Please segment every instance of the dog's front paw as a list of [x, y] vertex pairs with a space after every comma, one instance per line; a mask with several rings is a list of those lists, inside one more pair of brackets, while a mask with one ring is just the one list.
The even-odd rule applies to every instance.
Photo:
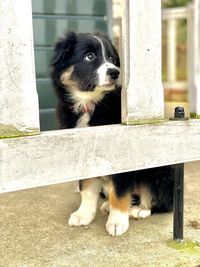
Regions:
[[76, 212], [72, 213], [69, 219], [68, 224], [71, 226], [82, 226], [87, 225], [92, 222], [93, 218], [94, 220], [95, 213], [89, 213], [85, 211], [85, 212], [78, 210]]
[[130, 216], [135, 217], [133, 218], [138, 219], [143, 218], [143, 219], [151, 216], [151, 210], [149, 209], [145, 209], [140, 206], [133, 206], [130, 211]]
[[106, 228], [108, 233], [113, 236], [119, 236], [123, 234], [128, 230], [129, 226], [129, 214], [127, 213], [123, 213], [119, 211], [118, 214], [114, 214], [113, 216], [112, 211], [110, 214], [108, 218], [108, 220], [106, 224]]

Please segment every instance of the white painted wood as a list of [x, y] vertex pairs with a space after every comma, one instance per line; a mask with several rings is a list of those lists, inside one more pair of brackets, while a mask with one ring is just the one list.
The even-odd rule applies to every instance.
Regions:
[[189, 90], [190, 108], [190, 112], [195, 116], [200, 119], [200, 0], [194, 0], [193, 3], [193, 9], [190, 13], [188, 29], [188, 44], [190, 56], [188, 59], [189, 85]]
[[167, 21], [167, 80], [171, 83], [175, 82], [176, 80], [176, 70], [177, 66], [176, 62], [177, 58], [176, 47], [176, 36], [177, 38], [176, 29], [176, 21], [175, 19], [171, 19]]
[[183, 122], [166, 122], [159, 124], [129, 126], [117, 125], [75, 129], [45, 132], [38, 136], [24, 137], [16, 139], [4, 139], [0, 140], [0, 149], [1, 153], [0, 164], [1, 168], [0, 177], [0, 191], [4, 192], [39, 186], [52, 184], [85, 178], [107, 175], [119, 172], [123, 172], [165, 165], [196, 160], [200, 160], [200, 124], [197, 119]]
[[163, 90], [161, 80], [161, 3], [157, 0], [134, 0], [136, 1], [126, 0], [125, 5], [122, 30], [123, 34], [122, 38], [123, 42], [123, 49], [122, 47], [123, 55], [123, 80], [122, 122], [126, 124], [142, 123], [153, 120], [163, 119], [164, 113], [164, 103]]
[[[194, 66], [193, 61], [194, 61], [193, 56], [194, 58], [193, 48], [194, 44], [193, 35], [194, 31], [193, 26], [194, 22], [193, 21], [193, 15], [194, 7], [192, 2], [188, 7], [188, 11], [187, 30], [187, 71], [188, 89], [188, 93], [190, 105], [192, 106], [192, 104], [191, 103], [195, 101], [193, 100], [195, 97], [193, 90], [194, 86], [193, 85], [193, 75], [194, 71], [193, 70]], [[193, 108], [190, 107], [191, 111]]]
[[178, 19], [187, 19], [188, 15], [188, 6], [184, 6], [182, 7], [176, 7], [170, 8], [166, 8], [162, 10], [162, 18], [163, 20]]
[[163, 82], [163, 85], [165, 89], [175, 90], [182, 91], [187, 90], [188, 86], [188, 85], [187, 81], [177, 81], [171, 82], [165, 81], [167, 82]]
[[1, 57], [0, 69], [0, 136], [10, 136], [31, 133], [39, 132], [39, 114], [38, 99], [36, 91], [35, 70], [33, 48], [32, 17], [31, 4], [31, 0], [0, 0], [0, 59]]

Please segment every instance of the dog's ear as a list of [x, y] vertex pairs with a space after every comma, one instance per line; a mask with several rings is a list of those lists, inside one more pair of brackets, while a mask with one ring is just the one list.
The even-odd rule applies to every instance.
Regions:
[[77, 36], [75, 32], [68, 32], [66, 35], [66, 37], [62, 39], [60, 39], [56, 45], [54, 50], [55, 52], [53, 57], [51, 63], [52, 66], [56, 65], [59, 61], [61, 61], [65, 58], [71, 56], [73, 51], [75, 44], [76, 46], [77, 40]]

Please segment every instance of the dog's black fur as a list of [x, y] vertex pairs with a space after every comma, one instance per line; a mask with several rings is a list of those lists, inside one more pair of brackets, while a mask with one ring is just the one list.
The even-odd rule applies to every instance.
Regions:
[[[57, 114], [60, 129], [71, 128], [77, 127], [77, 123], [84, 113], [83, 106], [76, 103], [77, 99], [73, 97], [73, 90], [88, 92], [95, 92], [99, 82], [97, 73], [102, 64], [105, 59], [113, 66], [120, 67], [119, 57], [116, 50], [108, 38], [102, 34], [91, 34], [83, 33], [77, 34], [71, 32], [58, 42], [55, 48], [55, 53], [52, 62], [52, 77], [55, 90], [58, 97]], [[112, 175], [113, 188], [119, 201], [128, 193], [133, 194], [136, 190], [137, 200], [137, 206], [140, 202], [140, 196], [137, 195], [137, 188], [143, 184], [147, 187], [150, 192], [152, 199], [150, 208], [152, 212], [167, 212], [172, 210], [173, 204], [174, 166], [166, 166], [162, 167]], [[86, 126], [94, 126], [121, 123], [121, 88], [117, 83], [118, 74], [114, 67], [114, 74], [110, 75], [110, 67], [106, 74], [109, 78], [107, 79], [110, 87], [114, 88], [111, 90], [106, 88], [102, 92], [103, 98], [91, 104], [93, 105], [92, 110], [88, 110], [89, 118]], [[68, 78], [63, 83], [62, 73], [70, 73]], [[73, 108], [78, 104], [78, 109]], [[105, 53], [102, 57], [101, 53]]]
[[[143, 183], [147, 184], [150, 189], [153, 201], [153, 204], [151, 208], [151, 213], [159, 213], [168, 212], [172, 211], [173, 207], [173, 194], [174, 180], [175, 170], [173, 166], [163, 166], [165, 167], [160, 167], [143, 170], [133, 172], [129, 172], [121, 174], [116, 174], [112, 176], [116, 191], [119, 197], [126, 193], [129, 189], [131, 194], [132, 190], [133, 192], [133, 188], [137, 188], [139, 184]], [[138, 205], [141, 203], [139, 199], [136, 204]]]

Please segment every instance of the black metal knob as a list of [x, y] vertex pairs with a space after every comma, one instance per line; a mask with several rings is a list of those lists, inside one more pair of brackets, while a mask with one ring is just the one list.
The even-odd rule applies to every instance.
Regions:
[[175, 108], [174, 115], [175, 118], [184, 118], [185, 116], [185, 112], [183, 107], [179, 106]]
[[190, 119], [185, 117], [185, 112], [183, 107], [179, 106], [177, 106], [174, 111], [174, 116], [173, 118], [169, 118], [169, 120], [178, 120], [176, 121], [181, 120], [186, 120]]

